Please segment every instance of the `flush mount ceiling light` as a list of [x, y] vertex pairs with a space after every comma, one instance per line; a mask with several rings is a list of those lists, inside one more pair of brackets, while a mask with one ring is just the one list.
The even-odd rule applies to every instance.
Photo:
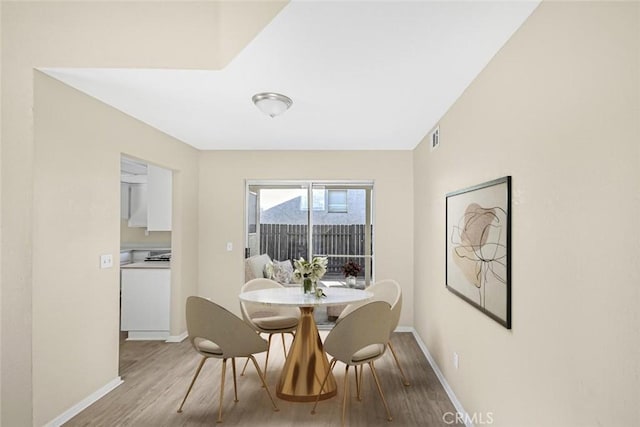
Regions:
[[292, 104], [292, 100], [288, 97], [282, 94], [265, 92], [256, 94], [252, 98], [253, 103], [263, 112], [273, 118], [285, 112]]

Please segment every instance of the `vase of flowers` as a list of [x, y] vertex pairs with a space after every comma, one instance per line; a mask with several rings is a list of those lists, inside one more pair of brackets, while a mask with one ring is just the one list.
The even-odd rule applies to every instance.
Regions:
[[294, 266], [295, 270], [293, 275], [294, 279], [297, 283], [302, 283], [304, 293], [316, 296], [322, 296], [323, 294], [321, 289], [317, 288], [317, 283], [323, 276], [326, 272], [327, 266], [327, 257], [315, 257], [310, 261], [306, 261], [302, 256], [299, 260], [294, 260]]
[[345, 281], [348, 286], [352, 287], [356, 285], [356, 278], [360, 272], [361, 268], [359, 264], [354, 261], [350, 260], [342, 266], [342, 270], [345, 277]]

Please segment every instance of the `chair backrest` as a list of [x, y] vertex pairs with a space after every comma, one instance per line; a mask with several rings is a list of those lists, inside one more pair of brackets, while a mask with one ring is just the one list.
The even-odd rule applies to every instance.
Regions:
[[385, 301], [391, 305], [391, 312], [390, 333], [393, 333], [398, 324], [402, 308], [402, 293], [400, 285], [397, 281], [390, 279], [386, 279], [377, 282], [372, 286], [370, 287], [370, 291], [375, 294], [373, 300], [380, 300]]
[[[300, 317], [300, 312], [296, 307], [276, 306], [265, 306], [264, 304], [254, 303], [249, 303], [241, 301], [240, 304], [242, 315], [245, 321], [252, 323], [251, 318], [270, 316], [279, 316]], [[273, 280], [264, 278], [257, 278], [247, 281], [241, 288], [241, 293], [250, 291], [274, 288], [284, 288], [284, 286]]]
[[391, 319], [391, 314], [390, 305], [383, 301], [374, 301], [360, 306], [343, 318], [341, 322], [336, 324], [327, 336], [324, 343], [324, 348], [330, 355], [347, 364], [351, 361], [353, 354], [367, 346], [377, 344], [386, 345], [389, 340], [389, 326]]
[[246, 282], [241, 288], [241, 292], [274, 288], [282, 288], [283, 286], [277, 282], [273, 280], [265, 278], [256, 278]]
[[350, 304], [342, 311], [337, 320], [336, 323], [341, 322], [343, 318], [359, 307], [368, 302], [377, 301], [385, 301], [391, 306], [392, 316], [390, 327], [390, 332], [394, 331], [398, 324], [402, 306], [402, 297], [401, 288], [397, 281], [390, 279], [386, 279], [377, 282], [366, 289], [373, 294], [373, 298], [363, 303]]
[[267, 342], [263, 339], [244, 321], [221, 306], [208, 299], [197, 296], [191, 296], [187, 298], [186, 308], [187, 328], [190, 341], [196, 350], [195, 340], [199, 338], [208, 340], [221, 347], [223, 358], [241, 357], [267, 350]]

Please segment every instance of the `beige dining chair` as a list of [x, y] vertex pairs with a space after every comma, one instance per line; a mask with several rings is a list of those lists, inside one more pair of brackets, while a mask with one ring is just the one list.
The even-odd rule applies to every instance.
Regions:
[[[285, 359], [287, 354], [284, 335], [286, 332], [293, 336], [298, 324], [300, 316], [300, 310], [296, 307], [292, 307], [280, 306], [278, 307], [255, 303], [249, 303], [241, 301], [240, 306], [243, 319], [258, 333], [264, 333], [268, 334], [268, 346], [264, 368], [264, 372], [266, 377], [270, 352], [272, 336], [275, 334], [280, 334], [282, 339], [283, 348]], [[257, 278], [248, 281], [241, 287], [241, 293], [246, 292], [274, 288], [285, 288], [276, 281], [264, 278]], [[248, 361], [246, 360], [241, 376], [244, 374]]]
[[[389, 336], [394, 332], [398, 325], [402, 307], [402, 293], [401, 288], [397, 281], [388, 279], [377, 282], [365, 290], [371, 292], [374, 296], [370, 301], [385, 301], [390, 304], [392, 313]], [[400, 364], [399, 360], [390, 340], [387, 344], [389, 348], [401, 375], [403, 384], [406, 386], [410, 385]], [[349, 304], [342, 312], [336, 321], [338, 323], [351, 312], [363, 304], [361, 303]]]
[[264, 377], [253, 355], [267, 350], [267, 341], [263, 339], [248, 325], [241, 319], [221, 306], [205, 298], [190, 295], [187, 299], [186, 307], [187, 327], [189, 339], [194, 348], [202, 357], [177, 413], [181, 413], [184, 404], [206, 360], [210, 358], [222, 359], [222, 366], [218, 418], [217, 423], [222, 422], [222, 411], [226, 366], [227, 359], [231, 359], [233, 374], [235, 403], [238, 401], [237, 392], [235, 357], [246, 357], [252, 361], [258, 373], [260, 379], [273, 405], [274, 412], [279, 410], [270, 392]]
[[360, 398], [360, 392], [362, 376], [361, 371], [359, 380], [357, 374], [358, 366], [368, 364], [385, 408], [388, 421], [393, 421], [375, 369], [374, 362], [384, 354], [389, 337], [389, 325], [391, 321], [391, 314], [390, 305], [383, 301], [375, 301], [360, 306], [349, 313], [330, 331], [324, 343], [324, 350], [333, 357], [330, 362], [330, 368], [321, 384], [321, 389], [316, 400], [311, 413], [314, 414], [327, 379], [338, 361], [345, 364], [342, 411], [342, 426], [345, 424], [347, 402], [349, 394], [349, 386], [348, 371], [350, 366], [354, 366], [356, 371], [356, 382], [358, 398]]

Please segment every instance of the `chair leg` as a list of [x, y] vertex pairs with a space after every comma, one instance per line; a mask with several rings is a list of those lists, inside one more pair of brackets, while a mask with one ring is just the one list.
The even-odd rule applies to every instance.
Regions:
[[373, 361], [368, 363], [370, 364], [369, 365], [372, 373], [379, 393], [382, 399], [385, 408], [387, 413], [387, 419], [388, 421], [392, 421], [392, 419], [388, 405], [382, 391], [380, 384], [374, 365]]
[[[344, 389], [342, 413], [342, 426], [344, 427], [345, 425], [345, 421], [346, 409], [348, 400], [349, 388], [349, 384], [348, 373], [349, 365], [345, 365], [344, 385]], [[354, 368], [357, 369], [357, 366]]]
[[336, 359], [334, 358], [333, 358], [330, 363], [329, 369], [322, 382], [320, 391], [319, 391], [313, 407], [311, 411], [311, 414], [315, 414], [315, 410], [319, 401], [320, 395], [321, 395], [327, 380], [334, 367], [336, 363]]
[[[287, 356], [287, 353], [284, 336], [286, 334], [284, 333], [282, 333], [282, 340], [283, 344], [284, 354], [285, 360]], [[292, 341], [295, 337], [295, 333], [291, 331], [285, 333], [290, 334], [292, 337]]]
[[[249, 361], [249, 358], [247, 358], [244, 365], [243, 369], [241, 373], [241, 376], [244, 376], [245, 372], [246, 369]], [[261, 336], [259, 331], [256, 331], [259, 337], [260, 336]]]
[[193, 378], [190, 384], [183, 400], [177, 412], [180, 413], [182, 412], [182, 409], [185, 402], [196, 380], [204, 364], [207, 359], [207, 357], [203, 357], [198, 366], [195, 373]]
[[288, 332], [288, 335], [289, 333], [292, 337], [292, 342], [295, 337], [295, 332]]
[[243, 369], [241, 373], [241, 376], [244, 376], [246, 368], [248, 364], [249, 360], [249, 358], [247, 358], [244, 365]]
[[235, 358], [232, 358], [232, 369], [233, 373], [234, 389], [234, 398], [235, 396], [234, 402], [238, 402], [237, 390], [236, 371], [236, 367]]
[[282, 344], [283, 346], [283, 351], [285, 359], [286, 359], [287, 354], [286, 349], [284, 333], [281, 333]]
[[219, 411], [217, 423], [221, 423], [222, 421], [222, 405], [223, 403], [224, 387], [226, 370], [226, 366], [227, 358], [223, 359], [221, 377], [220, 394]]
[[274, 335], [270, 333], [268, 337], [268, 345], [265, 362], [264, 369], [263, 373], [264, 371], [265, 379], [267, 374], [267, 369], [270, 351], [272, 336]]
[[[362, 386], [363, 376], [364, 378], [363, 369], [364, 364], [360, 364], [362, 365], [359, 365], [359, 373], [358, 396], [358, 400], [362, 400], [361, 395]], [[358, 369], [358, 367], [356, 367], [356, 372]]]
[[354, 372], [355, 376], [356, 388], [357, 393], [357, 397], [358, 401], [361, 401], [361, 384], [359, 380], [358, 366], [355, 366]]
[[271, 394], [267, 385], [265, 377], [261, 371], [254, 356], [252, 355], [248, 357], [252, 360], [252, 361], [260, 378], [265, 389], [273, 405], [274, 411], [279, 411], [279, 409], [276, 404]]
[[410, 384], [408, 380], [407, 380], [403, 370], [400, 364], [396, 354], [391, 343], [391, 341], [388, 342], [388, 347], [391, 351], [391, 353], [400, 372], [402, 377], [404, 387], [405, 386], [409, 386]]

